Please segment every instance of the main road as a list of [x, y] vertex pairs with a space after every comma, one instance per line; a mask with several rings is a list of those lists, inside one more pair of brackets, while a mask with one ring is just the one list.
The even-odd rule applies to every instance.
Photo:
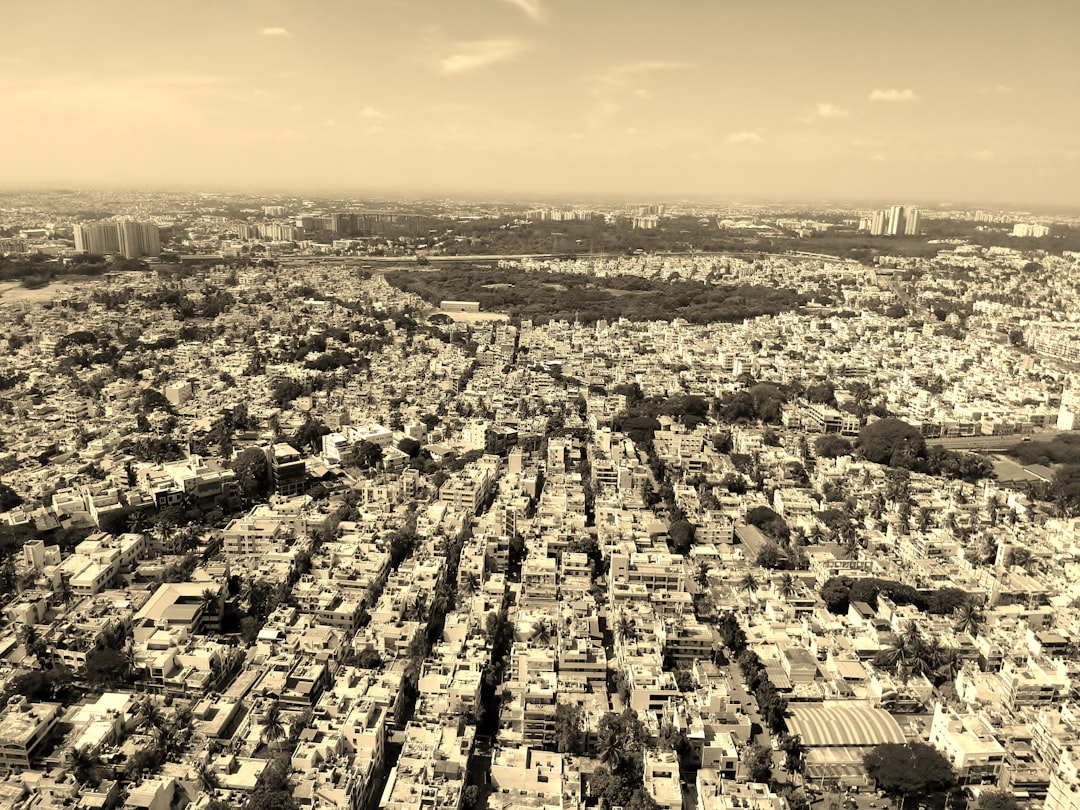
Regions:
[[969, 450], [1002, 451], [1007, 450], [1022, 442], [1052, 441], [1061, 435], [1062, 431], [1052, 430], [1046, 430], [1038, 433], [1024, 434], [1011, 434], [999, 436], [979, 436], [933, 439], [928, 438], [926, 442], [927, 446], [935, 446], [939, 445], [951, 450]]

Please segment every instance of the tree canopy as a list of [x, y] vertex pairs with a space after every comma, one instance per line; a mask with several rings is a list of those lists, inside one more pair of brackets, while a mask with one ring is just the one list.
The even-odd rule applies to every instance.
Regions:
[[924, 797], [932, 793], [946, 789], [956, 784], [956, 776], [949, 761], [932, 746], [919, 742], [910, 742], [905, 744], [885, 743], [877, 745], [865, 755], [864, 762], [868, 773], [880, 789], [894, 796]]
[[868, 460], [873, 462], [912, 469], [917, 459], [925, 458], [926, 442], [918, 429], [900, 419], [888, 418], [873, 422], [860, 432], [858, 443], [863, 456]]

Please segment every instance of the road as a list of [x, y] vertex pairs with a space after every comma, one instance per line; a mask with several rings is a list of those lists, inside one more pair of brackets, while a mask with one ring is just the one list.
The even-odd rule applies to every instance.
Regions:
[[1026, 440], [1034, 442], [1043, 441], [1051, 441], [1061, 435], [1061, 431], [1052, 430], [1029, 434], [1012, 434], [1000, 436], [979, 436], [936, 439], [926, 439], [927, 447], [939, 445], [951, 450], [989, 450], [1004, 451]]

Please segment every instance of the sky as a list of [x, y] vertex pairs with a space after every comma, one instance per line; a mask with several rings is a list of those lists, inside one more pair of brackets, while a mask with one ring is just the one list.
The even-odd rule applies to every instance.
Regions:
[[633, 194], [656, 198], [753, 197], [1080, 205], [1080, 4], [1072, 0], [909, 0], [897, 4], [846, 0], [192, 0], [39, 0], [4, 4], [0, 78], [0, 186], [183, 188], [316, 192], [491, 195], [509, 196]]

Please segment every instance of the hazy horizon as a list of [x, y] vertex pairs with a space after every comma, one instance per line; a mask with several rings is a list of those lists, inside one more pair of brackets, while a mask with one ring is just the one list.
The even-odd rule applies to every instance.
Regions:
[[1080, 97], [1080, 56], [1070, 40], [1080, 21], [1080, 6], [1042, 0], [1021, 8], [999, 1], [942, 3], [914, 0], [899, 8], [841, 0], [822, 5], [783, 0], [769, 5], [681, 2], [665, 5], [613, 0], [376, 0], [301, 4], [292, 0], [191, 1], [167, 12], [126, 0], [47, 0], [39, 5], [5, 10], [6, 50], [0, 58], [0, 99], [8, 113], [0, 137], [0, 184], [6, 187], [156, 188], [270, 194], [530, 199], [624, 198], [887, 201], [1045, 208], [1080, 206], [1080, 112], [1070, 100]]

